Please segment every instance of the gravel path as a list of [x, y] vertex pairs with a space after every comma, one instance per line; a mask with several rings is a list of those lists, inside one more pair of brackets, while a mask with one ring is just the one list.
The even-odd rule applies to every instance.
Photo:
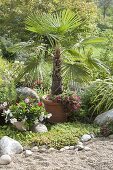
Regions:
[[112, 140], [108, 139], [100, 138], [99, 139], [95, 139], [95, 141], [91, 141], [87, 143], [88, 147], [92, 148], [91, 149], [90, 151], [65, 151], [64, 152], [56, 151], [49, 153], [42, 153], [34, 152], [32, 156], [25, 158], [24, 154], [14, 156], [13, 159], [12, 163], [6, 166], [1, 166], [0, 164], [0, 169], [3, 170], [113, 170], [113, 138]]

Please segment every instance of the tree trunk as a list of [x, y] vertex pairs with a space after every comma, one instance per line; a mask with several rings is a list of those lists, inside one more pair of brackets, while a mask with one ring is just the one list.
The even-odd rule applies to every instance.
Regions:
[[53, 95], [57, 95], [62, 94], [62, 90], [63, 92], [62, 88], [62, 84], [61, 69], [61, 59], [60, 50], [58, 46], [57, 48], [56, 46], [55, 51], [53, 59], [53, 68], [52, 81], [51, 94]]

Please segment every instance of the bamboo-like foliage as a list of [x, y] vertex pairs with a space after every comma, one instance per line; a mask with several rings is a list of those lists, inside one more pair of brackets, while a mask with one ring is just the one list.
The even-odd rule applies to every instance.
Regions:
[[94, 117], [99, 114], [109, 110], [113, 108], [113, 79], [111, 78], [103, 80], [101, 80], [99, 79], [92, 83], [87, 89], [84, 94], [83, 98], [84, 100], [83, 99], [83, 104], [87, 106], [87, 111], [89, 115], [90, 118]]

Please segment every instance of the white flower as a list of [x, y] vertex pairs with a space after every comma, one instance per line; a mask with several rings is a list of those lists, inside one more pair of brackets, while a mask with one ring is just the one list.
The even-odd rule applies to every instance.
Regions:
[[3, 105], [5, 108], [7, 106], [7, 102], [4, 102]]
[[24, 62], [23, 61], [19, 62], [24, 65]]
[[11, 111], [10, 110], [10, 109], [6, 110], [3, 112], [7, 115], [9, 115]]
[[19, 64], [19, 61], [15, 60], [14, 64], [15, 62], [15, 64]]
[[18, 121], [17, 120], [16, 118], [12, 118], [11, 120], [10, 118], [10, 122], [13, 124]]
[[41, 116], [40, 114], [39, 121], [42, 122], [43, 121], [45, 117], [43, 113]]
[[37, 124], [39, 123], [38, 119], [36, 119], [34, 123]]
[[49, 119], [52, 115], [50, 112], [46, 117]]

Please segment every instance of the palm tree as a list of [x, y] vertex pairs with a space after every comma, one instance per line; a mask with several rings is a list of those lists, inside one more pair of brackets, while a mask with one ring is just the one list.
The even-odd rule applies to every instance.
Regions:
[[63, 10], [58, 13], [48, 14], [33, 14], [28, 17], [26, 21], [26, 29], [33, 32], [38, 34], [38, 36], [40, 36], [42, 40], [49, 43], [49, 45], [53, 47], [53, 54], [54, 52], [53, 59], [53, 67], [52, 82], [51, 93], [52, 95], [56, 95], [61, 94], [63, 90], [62, 87], [61, 67], [62, 63], [61, 56], [61, 45], [62, 45], [64, 40], [66, 40], [66, 37], [71, 35], [73, 32], [73, 31], [77, 30], [83, 25], [82, 22], [81, 18], [76, 14], [73, 12], [69, 10]]
[[[26, 22], [26, 29], [34, 33], [37, 33], [38, 37], [41, 41], [40, 42], [44, 44], [45, 44], [46, 48], [46, 52], [49, 47], [53, 49], [53, 64], [52, 81], [51, 94], [54, 95], [58, 95], [62, 93], [63, 92], [62, 79], [62, 73], [61, 75], [62, 69], [62, 59], [63, 59], [65, 63], [63, 69], [66, 74], [70, 72], [78, 69], [79, 74], [81, 70], [81, 76], [83, 75], [84, 77], [90, 75], [89, 69], [88, 69], [87, 65], [82, 63], [81, 60], [77, 61], [78, 59], [77, 58], [81, 56], [78, 50], [77, 52], [75, 47], [74, 51], [72, 48], [73, 36], [75, 39], [75, 33], [77, 38], [78, 33], [84, 32], [84, 28], [85, 22], [78, 15], [78, 14], [73, 12], [69, 10], [62, 10], [64, 11], [57, 12], [50, 14], [38, 14], [40, 13], [30, 15], [27, 19]], [[62, 48], [64, 52], [64, 46], [68, 47], [68, 56], [70, 56], [69, 53], [72, 56], [76, 57], [76, 60], [75, 58], [71, 60], [71, 58], [67, 57], [61, 58], [62, 54]], [[95, 61], [94, 65], [96, 66], [96, 63], [99, 63]], [[101, 43], [101, 39], [97, 41]], [[84, 40], [83, 42], [82, 40], [82, 45], [84, 45]], [[26, 67], [29, 68], [30, 64], [31, 63]], [[85, 41], [86, 45], [88, 41]], [[97, 65], [101, 65], [99, 64], [101, 63], [97, 64]], [[73, 76], [73, 72], [71, 75]], [[74, 43], [73, 46], [74, 48]], [[91, 59], [90, 62], [92, 61]]]

